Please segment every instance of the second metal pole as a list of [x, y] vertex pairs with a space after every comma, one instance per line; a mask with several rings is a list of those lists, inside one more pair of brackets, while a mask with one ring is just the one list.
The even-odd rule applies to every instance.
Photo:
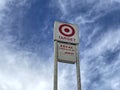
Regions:
[[81, 90], [81, 81], [80, 70], [80, 66], [79, 53], [79, 45], [76, 45], [77, 53], [76, 68], [77, 80], [77, 90]]

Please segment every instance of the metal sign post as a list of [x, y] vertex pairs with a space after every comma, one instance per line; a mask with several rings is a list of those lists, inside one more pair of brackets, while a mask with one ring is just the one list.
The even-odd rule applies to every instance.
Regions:
[[76, 63], [76, 67], [77, 81], [77, 89], [80, 90], [81, 90], [81, 85], [80, 70], [79, 54], [79, 36], [78, 32], [77, 27], [76, 25], [63, 23], [59, 22], [55, 22], [54, 31], [54, 89], [52, 90], [57, 90], [58, 88], [58, 62], [60, 62], [74, 64]]
[[81, 82], [80, 71], [80, 67], [79, 54], [79, 47], [78, 49], [79, 45], [76, 46], [77, 50], [77, 54], [76, 67], [77, 79], [77, 86], [78, 90], [81, 90]]
[[58, 76], [57, 78], [58, 74], [57, 76], [58, 72], [58, 68], [57, 57], [57, 41], [54, 41], [54, 90], [57, 90], [57, 87], [58, 83], [57, 85]]

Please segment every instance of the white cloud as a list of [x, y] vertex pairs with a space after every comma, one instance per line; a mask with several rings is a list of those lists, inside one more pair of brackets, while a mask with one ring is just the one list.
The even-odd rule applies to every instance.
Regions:
[[[44, 59], [31, 52], [26, 51], [24, 50], [16, 49], [17, 45], [15, 44], [18, 42], [13, 43], [13, 42], [15, 39], [13, 36], [9, 35], [9, 31], [11, 30], [11, 24], [10, 20], [12, 20], [12, 17], [8, 17], [10, 16], [5, 13], [6, 10], [10, 10], [11, 7], [6, 6], [6, 5], [11, 2], [9, 1], [13, 2], [17, 2], [14, 0], [0, 0], [0, 25], [5, 28], [4, 29], [0, 29], [1, 33], [0, 34], [0, 90], [51, 90], [53, 85], [52, 84], [52, 74], [53, 70], [51, 66], [51, 63], [48, 64], [50, 65], [46, 65], [46, 63], [42, 63], [40, 62]], [[26, 0], [23, 0], [17, 3], [18, 7], [20, 4], [20, 6], [24, 4]], [[3, 24], [4, 21], [8, 24]], [[6, 21], [3, 20], [7, 17]], [[2, 17], [6, 17], [4, 18]], [[50, 61], [49, 59], [48, 61]]]
[[68, 64], [64, 63], [66, 64], [63, 63], [59, 63], [58, 67], [60, 68], [58, 68], [59, 72], [57, 73], [59, 73], [58, 77], [59, 75], [58, 80], [58, 88], [61, 90], [70, 90], [77, 89], [77, 85], [76, 72], [76, 68], [75, 70], [76, 65], [74, 64]]
[[[73, 0], [75, 1], [71, 0], [61, 0], [55, 1], [57, 0], [52, 0], [52, 2], [50, 4], [52, 7], [53, 5], [55, 9], [56, 7], [60, 9], [58, 10], [62, 12], [62, 14], [60, 18], [63, 19], [69, 19], [67, 20], [75, 23], [83, 24], [90, 23], [92, 23], [93, 22], [102, 16], [103, 16], [107, 13], [111, 11], [116, 9], [116, 8], [120, 8], [116, 6], [115, 8], [115, 3], [115, 2], [119, 2], [119, 0], [98, 0], [100, 1], [92, 0]], [[73, 16], [76, 16], [74, 19]], [[85, 9], [88, 8], [87, 10]], [[85, 12], [84, 14], [82, 13]], [[68, 18], [63, 18], [66, 17]]]
[[7, 3], [7, 0], [0, 0], [0, 10], [5, 7], [6, 3]]
[[[18, 51], [11, 48], [10, 49], [10, 44], [9, 47], [4, 47], [7, 45], [0, 45], [0, 77], [0, 86], [1, 90], [33, 90], [51, 90], [52, 86], [52, 70], [51, 63], [48, 64], [50, 65], [45, 65], [45, 63], [40, 63], [41, 59], [41, 58], [30, 52], [24, 51]], [[4, 44], [3, 41], [2, 44]], [[49, 67], [46, 67], [47, 66]]]
[[53, 0], [51, 0], [50, 7], [56, 8], [57, 7], [62, 13], [63, 14], [67, 14], [67, 9], [66, 8], [67, 4], [66, 1], [68, 0], [62, 1], [64, 0], [57, 0], [59, 1]]
[[58, 0], [58, 4], [60, 5], [60, 9], [65, 15], [67, 13], [66, 6], [66, 2], [63, 2], [63, 0]]
[[3, 8], [4, 9], [7, 2], [7, 0], [0, 0], [0, 25], [1, 23], [1, 22], [4, 16], [3, 12]]
[[[113, 62], [109, 64], [110, 60], [109, 59], [107, 64], [106, 60], [107, 60], [105, 55], [103, 54], [108, 53], [105, 51], [115, 52], [115, 51], [120, 49], [119, 47], [120, 45], [120, 41], [119, 34], [120, 36], [120, 31], [119, 29], [117, 30], [111, 30], [103, 35], [100, 40], [89, 49], [86, 49], [85, 52], [82, 52], [83, 57], [81, 62], [82, 76], [83, 87], [81, 87], [85, 90], [87, 90], [87, 86], [85, 86], [90, 84], [92, 89], [94, 90], [98, 89], [96, 90], [103, 90], [107, 89], [106, 90], [110, 89], [119, 90], [120, 86], [119, 87], [120, 83], [119, 81], [120, 81], [119, 77], [120, 73], [120, 60], [119, 62], [120, 57], [118, 53], [118, 56], [113, 56], [115, 57], [117, 57], [111, 61], [113, 61]], [[97, 81], [97, 78], [93, 83], [91, 79], [95, 77], [99, 77]], [[99, 87], [100, 86], [102, 87]]]
[[106, 51], [107, 50], [111, 50], [112, 51], [118, 47], [120, 43], [120, 38], [119, 37], [120, 33], [119, 29], [115, 31], [113, 30], [112, 30], [107, 33], [103, 34], [103, 37], [102, 35], [100, 41], [99, 39], [97, 43], [92, 46], [92, 48], [89, 48], [91, 49], [85, 51], [84, 54], [87, 54], [84, 56], [88, 55], [86, 56], [96, 56], [100, 55]]
[[116, 2], [120, 3], [120, 0], [111, 0], [111, 2]]

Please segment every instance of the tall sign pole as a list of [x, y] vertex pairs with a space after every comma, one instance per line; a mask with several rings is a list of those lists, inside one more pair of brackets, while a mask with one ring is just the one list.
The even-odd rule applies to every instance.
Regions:
[[55, 22], [54, 27], [54, 86], [53, 90], [58, 90], [58, 62], [60, 62], [74, 64], [76, 63], [77, 84], [77, 89], [80, 90], [81, 90], [81, 85], [80, 70], [79, 52], [79, 34], [77, 26], [72, 24], [57, 22]]
[[57, 82], [58, 79], [58, 74], [57, 76], [58, 72], [58, 68], [57, 57], [57, 41], [54, 41], [54, 90], [57, 90], [58, 83], [57, 85], [58, 81]]
[[80, 67], [79, 54], [79, 47], [78, 49], [79, 45], [76, 46], [77, 50], [77, 54], [76, 67], [77, 80], [77, 89], [80, 90], [81, 90], [81, 80], [80, 71]]

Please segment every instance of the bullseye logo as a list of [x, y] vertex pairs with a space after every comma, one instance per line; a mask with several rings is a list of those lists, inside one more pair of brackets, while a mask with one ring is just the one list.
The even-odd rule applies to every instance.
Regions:
[[66, 24], [62, 24], [61, 26], [60, 24], [59, 31], [60, 33], [65, 36], [70, 37], [74, 35], [75, 33], [75, 32], [74, 28], [70, 25]]

